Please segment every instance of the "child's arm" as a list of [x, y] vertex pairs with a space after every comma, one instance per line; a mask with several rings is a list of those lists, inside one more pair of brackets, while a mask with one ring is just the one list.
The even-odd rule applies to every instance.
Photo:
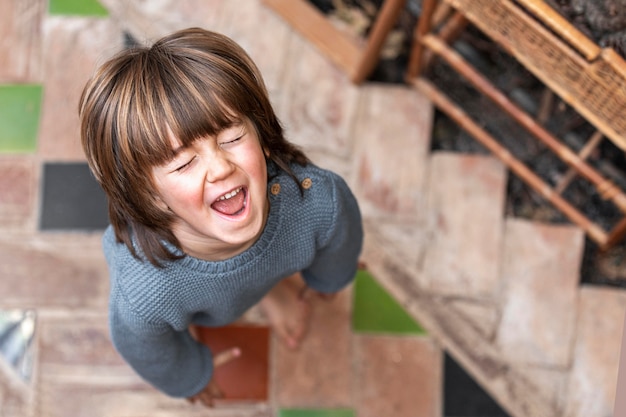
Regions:
[[[213, 378], [212, 378], [202, 391], [188, 398], [191, 403], [194, 403], [198, 401], [208, 407], [213, 407], [215, 399], [223, 398], [223, 395], [219, 387]], [[240, 349], [235, 347], [219, 353], [220, 354], [215, 355], [214, 362], [214, 368], [222, 365], [242, 355]]]
[[190, 334], [188, 330], [178, 331], [164, 323], [151, 323], [133, 311], [123, 297], [114, 297], [111, 304], [110, 315], [110, 323], [112, 339], [117, 350], [131, 367], [144, 379], [156, 388], [173, 397], [192, 397], [204, 389], [211, 379], [213, 372], [213, 357], [209, 349], [195, 340]]
[[326, 224], [323, 237], [320, 241], [320, 245], [312, 263], [301, 272], [308, 286], [323, 294], [333, 293], [341, 289], [354, 278], [359, 262], [359, 256], [362, 248], [363, 234], [361, 217], [357, 202], [354, 196], [343, 179], [338, 176], [333, 176], [331, 202], [334, 208], [331, 215]]

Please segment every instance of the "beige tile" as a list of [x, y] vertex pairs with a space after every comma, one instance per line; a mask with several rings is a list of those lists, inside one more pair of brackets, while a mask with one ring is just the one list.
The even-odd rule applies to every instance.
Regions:
[[293, 35], [293, 31], [286, 22], [259, 1], [242, 0], [235, 2], [226, 2], [223, 12], [223, 23], [221, 27], [223, 33], [230, 37], [242, 46], [255, 62], [262, 74], [274, 106], [279, 106], [278, 102], [281, 90], [285, 88], [283, 80], [286, 67], [284, 63], [288, 52], [290, 39]]
[[502, 296], [502, 316], [496, 341], [506, 356], [512, 361], [564, 368], [570, 363], [572, 346], [575, 335], [575, 323], [577, 312], [578, 285], [580, 277], [579, 271], [582, 260], [584, 244], [584, 234], [580, 229], [572, 226], [543, 224], [531, 221], [508, 219], [505, 226], [504, 253], [502, 272], [504, 292]]
[[373, 84], [362, 87], [362, 96], [354, 122], [353, 139], [355, 143], [354, 155], [355, 191], [360, 196], [364, 212], [373, 209], [371, 215], [383, 218], [391, 217], [410, 221], [417, 219], [425, 207], [425, 176], [427, 172], [433, 111], [432, 103], [414, 90], [404, 86], [378, 85]]
[[303, 148], [315, 162], [324, 167], [331, 169], [344, 176], [348, 176], [350, 169], [349, 161], [352, 156], [354, 140], [352, 136], [352, 123], [360, 95], [359, 89], [353, 85], [341, 70], [335, 66], [307, 41], [294, 33], [291, 38], [289, 53], [285, 62], [286, 70], [284, 81], [285, 88], [277, 99], [279, 103], [278, 114], [286, 129], [287, 138]]
[[108, 276], [101, 248], [99, 234], [71, 234], [67, 233], [34, 236], [16, 235], [3, 235], [0, 241], [0, 283], [0, 308], [59, 308], [63, 309], [85, 307], [100, 309], [106, 306], [108, 294]]
[[442, 415], [442, 399], [441, 395], [442, 379], [442, 364], [441, 351], [428, 338], [391, 336], [362, 335], [355, 337], [355, 408], [359, 417], [393, 416], [398, 417], [438, 417]]
[[277, 407], [284, 408], [312, 407], [321, 408], [348, 407], [352, 406], [352, 381], [350, 325], [350, 310], [351, 290], [347, 289], [341, 292], [330, 302], [315, 299], [312, 321], [309, 333], [298, 351], [290, 351], [278, 341], [274, 340], [274, 349], [270, 364], [273, 369], [273, 394]]
[[127, 31], [141, 44], [150, 44], [161, 37], [181, 29], [197, 26], [220, 32], [223, 28], [223, 19], [224, 15], [223, 8], [227, 1], [223, 0], [167, 0], [132, 2], [121, 0], [100, 0], [110, 13], [112, 20], [118, 23], [120, 27]]
[[420, 277], [420, 284], [437, 293], [470, 297], [492, 297], [498, 288], [506, 182], [506, 174], [503, 164], [491, 157], [438, 152], [432, 155], [429, 173], [427, 222], [430, 244], [425, 254], [424, 270]]
[[61, 17], [49, 17], [45, 20], [44, 31], [44, 55], [45, 83], [39, 139], [39, 154], [47, 160], [85, 160], [80, 141], [78, 110], [78, 103], [82, 89], [98, 64], [120, 50], [123, 39], [118, 27], [108, 19]]
[[569, 417], [603, 416], [610, 417], [614, 406], [622, 339], [623, 326], [626, 309], [626, 291], [616, 289], [588, 286], [583, 286], [580, 291], [578, 321], [578, 331], [572, 366], [569, 378], [567, 405], [564, 416]]
[[0, 83], [40, 83], [42, 79], [42, 64], [41, 55], [42, 51], [41, 38], [41, 24], [48, 2], [44, 0], [3, 0], [0, 4]]

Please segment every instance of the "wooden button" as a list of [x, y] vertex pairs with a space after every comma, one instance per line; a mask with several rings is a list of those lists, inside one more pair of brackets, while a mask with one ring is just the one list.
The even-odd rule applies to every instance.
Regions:
[[312, 185], [312, 180], [309, 178], [305, 178], [302, 182], [301, 184], [304, 189], [309, 189]]
[[276, 183], [271, 186], [270, 191], [272, 195], [278, 195], [280, 192], [281, 187], [280, 184]]

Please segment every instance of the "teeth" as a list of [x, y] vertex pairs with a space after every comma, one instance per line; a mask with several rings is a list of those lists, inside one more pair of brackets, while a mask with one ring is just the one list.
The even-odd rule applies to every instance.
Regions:
[[229, 199], [233, 197], [239, 193], [242, 189], [242, 187], [239, 188], [229, 193], [227, 193], [219, 198], [218, 199], [217, 201], [220, 201]]

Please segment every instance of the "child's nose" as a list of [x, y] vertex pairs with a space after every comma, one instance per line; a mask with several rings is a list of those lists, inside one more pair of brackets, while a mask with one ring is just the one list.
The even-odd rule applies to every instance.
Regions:
[[211, 183], [219, 181], [224, 179], [228, 177], [234, 170], [234, 166], [232, 162], [221, 152], [217, 152], [207, 161], [207, 167], [206, 180]]

